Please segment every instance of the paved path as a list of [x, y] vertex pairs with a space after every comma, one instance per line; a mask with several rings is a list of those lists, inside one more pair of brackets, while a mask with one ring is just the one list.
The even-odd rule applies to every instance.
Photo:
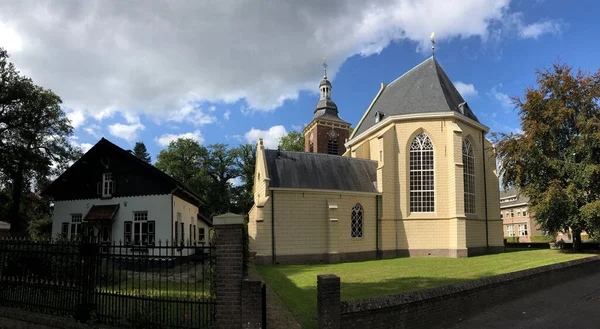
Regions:
[[456, 329], [479, 329], [483, 328], [490, 329], [504, 329], [508, 328], [516, 329], [551, 328], [600, 328], [600, 273], [567, 282], [533, 293], [504, 304], [496, 306], [485, 311], [452, 327]]

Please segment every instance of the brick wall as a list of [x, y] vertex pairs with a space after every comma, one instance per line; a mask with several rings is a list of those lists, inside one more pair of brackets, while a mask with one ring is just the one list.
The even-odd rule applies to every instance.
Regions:
[[[340, 327], [325, 326], [319, 328], [402, 328], [406, 329], [435, 327], [454, 323], [460, 319], [475, 315], [485, 309], [513, 299], [524, 294], [558, 284], [587, 275], [597, 273], [600, 269], [600, 255], [589, 258], [571, 261], [467, 282], [455, 285], [446, 286], [420, 291], [394, 295], [377, 297], [366, 299], [341, 302], [340, 321]], [[339, 289], [339, 282], [329, 279], [327, 287], [318, 288], [318, 293], [324, 291], [328, 297], [336, 294], [335, 289]], [[332, 318], [331, 314], [325, 314], [318, 309], [318, 317], [327, 316], [328, 319]], [[320, 326], [323, 321], [319, 318]]]

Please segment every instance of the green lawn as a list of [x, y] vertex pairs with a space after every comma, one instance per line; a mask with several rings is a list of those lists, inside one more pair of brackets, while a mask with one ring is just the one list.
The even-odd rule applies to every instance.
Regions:
[[335, 274], [341, 277], [341, 299], [346, 300], [357, 299], [423, 289], [458, 283], [466, 281], [582, 258], [591, 256], [588, 254], [563, 253], [557, 250], [514, 250], [499, 254], [457, 259], [443, 258], [402, 258], [385, 260], [335, 264], [257, 266], [258, 271], [295, 315], [303, 328], [316, 328], [316, 278], [318, 274]]

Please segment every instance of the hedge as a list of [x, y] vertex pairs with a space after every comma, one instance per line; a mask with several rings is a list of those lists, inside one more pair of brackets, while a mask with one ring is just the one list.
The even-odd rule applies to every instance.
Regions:
[[532, 243], [548, 243], [555, 242], [556, 239], [555, 236], [551, 235], [540, 235], [536, 236], [531, 236], [531, 238], [530, 238]]
[[509, 237], [504, 237], [504, 239], [505, 239], [507, 243], [518, 243], [519, 241], [519, 237], [517, 236], [512, 236], [514, 237], [507, 236]]

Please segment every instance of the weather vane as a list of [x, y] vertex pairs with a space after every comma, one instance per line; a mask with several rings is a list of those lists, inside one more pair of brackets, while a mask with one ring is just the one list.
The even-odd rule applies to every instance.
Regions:
[[432, 45], [432, 57], [434, 56], [435, 48], [435, 42], [434, 38], [435, 36], [435, 32], [432, 32], [430, 38]]
[[324, 61], [322, 65], [324, 69], [324, 79], [327, 79], [327, 68], [328, 66], [326, 62], [326, 57], [324, 57]]

